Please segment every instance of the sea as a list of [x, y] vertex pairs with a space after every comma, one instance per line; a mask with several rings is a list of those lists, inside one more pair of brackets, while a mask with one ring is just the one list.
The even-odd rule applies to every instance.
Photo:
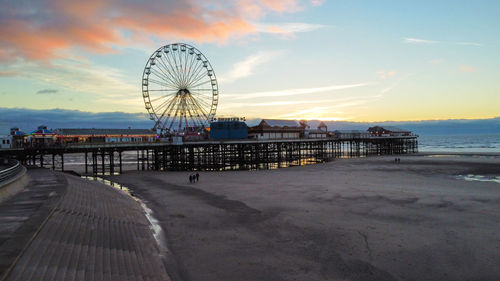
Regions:
[[419, 143], [419, 152], [435, 152], [458, 153], [470, 152], [475, 153], [500, 153], [500, 134], [487, 134], [483, 135], [477, 134], [479, 135], [419, 135], [418, 141]]
[[[420, 135], [418, 139], [419, 143], [419, 152], [455, 153], [493, 153], [497, 156], [486, 156], [489, 157], [500, 157], [500, 134], [486, 134], [482, 135], [478, 134], [479, 135]], [[457, 175], [455, 178], [468, 181], [475, 181], [494, 182], [500, 184], [500, 174], [477, 175], [475, 174], [467, 174], [463, 175]]]

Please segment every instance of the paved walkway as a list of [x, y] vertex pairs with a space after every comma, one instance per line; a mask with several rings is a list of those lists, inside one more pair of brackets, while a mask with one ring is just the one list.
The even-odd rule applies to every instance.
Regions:
[[26, 175], [31, 179], [23, 191], [6, 200], [0, 204], [0, 279], [3, 274], [12, 264], [16, 258], [26, 245], [31, 239], [54, 208], [58, 203], [66, 190], [67, 182], [64, 174], [55, 174], [44, 169], [29, 169]]
[[8, 270], [5, 280], [169, 280], [156, 243], [147, 220], [140, 205], [127, 195], [100, 183], [90, 182], [73, 176], [54, 173], [44, 170], [55, 177], [62, 176], [67, 182], [67, 189], [27, 246]]

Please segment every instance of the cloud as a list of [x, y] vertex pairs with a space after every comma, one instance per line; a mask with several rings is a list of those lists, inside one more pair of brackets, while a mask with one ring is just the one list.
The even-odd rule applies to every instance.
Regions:
[[380, 90], [378, 95], [372, 97], [375, 98], [380, 98], [384, 96], [386, 94], [391, 91], [395, 88], [399, 86], [402, 82], [415, 75], [413, 73], [409, 73], [401, 77], [400, 75], [399, 78], [399, 79], [394, 82], [390, 85], [385, 87]]
[[259, 3], [266, 8], [277, 12], [296, 11], [300, 10], [302, 9], [295, 0], [260, 0]]
[[57, 94], [58, 92], [58, 90], [56, 89], [42, 89], [44, 90], [39, 90], [35, 93], [38, 94]]
[[327, 0], [312, 0], [310, 1], [313, 6], [320, 6]]
[[444, 59], [437, 58], [439, 59], [433, 59], [428, 61], [429, 64], [438, 65], [443, 63], [444, 61]]
[[483, 44], [474, 42], [463, 42], [443, 41], [439, 41], [431, 40], [416, 38], [408, 38], [407, 37], [403, 38], [404, 43], [415, 44], [451, 44], [455, 45], [472, 46], [480, 47], [484, 45]]
[[267, 52], [262, 52], [252, 55], [241, 61], [233, 65], [233, 69], [228, 73], [221, 76], [219, 80], [226, 82], [232, 82], [239, 79], [252, 75], [257, 67], [268, 62], [274, 58], [281, 55], [284, 52], [278, 51], [269, 51]]
[[281, 118], [289, 118], [291, 117], [295, 119], [298, 117], [306, 116], [307, 115], [313, 113], [316, 115], [319, 113], [323, 113], [324, 112], [328, 109], [330, 109], [330, 107], [326, 107], [325, 106], [321, 107], [318, 107], [310, 108], [293, 112], [285, 114], [278, 116]]
[[[302, 9], [299, 0], [238, 0], [227, 2], [187, 0], [179, 1], [171, 0], [122, 1], [118, 0], [47, 0], [26, 2], [22, 1], [2, 1], [2, 8], [0, 12], [0, 44], [3, 48], [0, 52], [0, 60], [5, 62], [19, 58], [47, 62], [55, 58], [66, 58], [68, 50], [80, 50], [99, 54], [116, 52], [121, 47], [155, 38], [162, 40], [190, 40], [198, 42], [208, 42], [225, 43], [230, 38], [237, 38], [259, 33], [259, 29], [254, 23], [267, 15], [275, 13], [295, 13]], [[289, 24], [283, 29], [288, 32], [302, 32], [316, 28], [302, 24]]]
[[371, 100], [380, 96], [378, 95], [374, 96], [352, 96], [340, 98], [330, 99], [312, 99], [292, 100], [276, 101], [254, 102], [229, 103], [225, 104], [228, 107], [272, 107], [294, 105], [310, 104], [314, 104], [323, 105], [328, 104], [343, 105], [350, 104], [354, 101], [360, 101]]
[[475, 46], [479, 47], [484, 45], [483, 44], [472, 42], [454, 42], [454, 44], [459, 45], [471, 46]]
[[17, 76], [19, 73], [15, 71], [7, 70], [0, 70], [0, 78], [3, 77], [8, 77]]
[[125, 128], [129, 127], [136, 128], [153, 128], [154, 122], [150, 120], [146, 114], [138, 113], [110, 112], [104, 112], [94, 113], [75, 110], [55, 109], [41, 110], [22, 108], [8, 108], [0, 107], [0, 123], [5, 123], [11, 126], [19, 126], [23, 131], [28, 132], [35, 129], [39, 125], [44, 124], [51, 128]]
[[436, 41], [429, 40], [414, 38], [403, 38], [405, 43], [420, 44], [433, 44], [438, 42]]
[[243, 103], [233, 103], [226, 105], [229, 107], [271, 107], [287, 105], [306, 104], [319, 104], [331, 102], [336, 101], [332, 99], [324, 100], [326, 99], [320, 100], [316, 100], [312, 99], [314, 100], [306, 100], [284, 101], [278, 101], [250, 103], [247, 102]]
[[[23, 108], [10, 108], [0, 107], [0, 130], [3, 125], [7, 131], [9, 127], [17, 126], [26, 132], [33, 130], [39, 125], [44, 124], [51, 128], [125, 128], [129, 127], [136, 128], [152, 128], [154, 122], [148, 119], [148, 115], [140, 113], [108, 112], [91, 113], [82, 111], [58, 109], [39, 110]], [[376, 125], [387, 125], [396, 126], [411, 130], [418, 134], [444, 135], [448, 134], [452, 135], [461, 134], [467, 135], [472, 134], [496, 134], [500, 129], [500, 116], [495, 118], [463, 120], [465, 119], [408, 121], [390, 122], [335, 122], [327, 123], [329, 129], [360, 129], [365, 130], [369, 127]], [[310, 120], [335, 121], [352, 119], [349, 115], [345, 117], [345, 113], [332, 108], [323, 106], [291, 113], [286, 116], [279, 115], [273, 116], [259, 116], [263, 118], [274, 118], [301, 119], [301, 112], [308, 116]], [[261, 119], [253, 120], [247, 119], [247, 124], [256, 126]]]
[[24, 77], [56, 85], [80, 93], [89, 93], [98, 96], [105, 96], [109, 98], [118, 98], [122, 99], [128, 97], [137, 96], [138, 87], [136, 81], [126, 78], [120, 69], [98, 65], [89, 61], [79, 61], [64, 59], [59, 59], [54, 61], [50, 67], [43, 68], [33, 62], [18, 62], [11, 65], [11, 68], [20, 73], [25, 73]]
[[250, 99], [264, 97], [275, 97], [288, 96], [308, 94], [315, 93], [323, 92], [340, 90], [353, 88], [367, 86], [369, 83], [359, 83], [357, 84], [337, 85], [333, 85], [324, 87], [302, 88], [290, 89], [274, 91], [257, 92], [236, 94], [230, 95], [225, 95], [228, 97], [232, 97], [235, 99]]
[[[309, 108], [277, 116], [275, 118], [285, 119], [300, 120], [314, 120], [333, 121], [348, 120], [353, 118], [349, 116], [340, 117], [338, 116], [345, 114], [344, 112], [335, 111], [331, 110], [336, 107], [330, 106], [323, 106], [319, 107]], [[338, 115], [333, 117], [332, 115]]]
[[309, 32], [317, 30], [326, 27], [325, 25], [317, 24], [306, 23], [294, 22], [288, 23], [273, 24], [263, 23], [256, 23], [254, 24], [258, 32], [264, 33], [277, 34], [288, 36], [292, 36], [296, 33]]
[[395, 75], [396, 73], [396, 71], [392, 70], [388, 71], [382, 70], [376, 72], [380, 78], [384, 80], [390, 77]]
[[462, 72], [474, 72], [477, 70], [474, 67], [466, 65], [463, 65], [459, 67], [459, 70]]

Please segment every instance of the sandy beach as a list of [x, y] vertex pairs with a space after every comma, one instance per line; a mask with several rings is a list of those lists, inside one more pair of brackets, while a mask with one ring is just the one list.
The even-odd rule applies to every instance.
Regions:
[[489, 181], [468, 181], [460, 177], [464, 175], [500, 176], [500, 156], [487, 156], [428, 155], [424, 156], [400, 156], [401, 164], [394, 163], [394, 157], [376, 157], [356, 159], [339, 159], [329, 163], [273, 170], [217, 172], [200, 172], [200, 181], [192, 184], [188, 181], [189, 172], [171, 172], [131, 171], [111, 178], [132, 189], [154, 212], [164, 230], [169, 251], [169, 272], [175, 280], [422, 280], [500, 280], [500, 183]]

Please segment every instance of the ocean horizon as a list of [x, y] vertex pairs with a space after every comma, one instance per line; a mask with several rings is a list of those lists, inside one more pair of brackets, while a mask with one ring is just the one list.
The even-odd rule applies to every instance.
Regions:
[[418, 142], [419, 140], [419, 152], [452, 152], [461, 153], [470, 152], [485, 153], [483, 152], [492, 153], [500, 153], [500, 134], [472, 134], [466, 135], [462, 134], [460, 135], [419, 135]]

